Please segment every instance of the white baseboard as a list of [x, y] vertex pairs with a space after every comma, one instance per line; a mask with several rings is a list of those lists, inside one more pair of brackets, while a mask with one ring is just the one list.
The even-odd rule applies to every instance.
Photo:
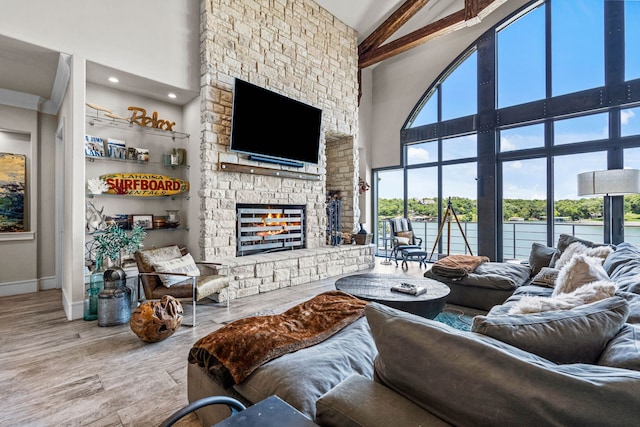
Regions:
[[68, 320], [74, 320], [83, 319], [84, 315], [84, 301], [75, 302], [71, 302], [68, 298], [65, 292], [64, 287], [62, 290], [62, 301], [64, 310]]
[[29, 280], [0, 283], [0, 297], [16, 295], [37, 292], [38, 290], [38, 281], [35, 279]]
[[40, 278], [39, 281], [39, 290], [46, 290], [57, 289], [61, 288], [57, 285], [57, 282], [55, 276], [49, 276], [51, 277]]

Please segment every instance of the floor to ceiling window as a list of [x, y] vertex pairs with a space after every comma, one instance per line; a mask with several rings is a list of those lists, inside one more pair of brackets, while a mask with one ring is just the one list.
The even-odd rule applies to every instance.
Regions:
[[373, 190], [376, 198], [374, 207], [377, 213], [377, 219], [374, 232], [377, 237], [376, 241], [378, 246], [377, 254], [381, 256], [386, 256], [391, 249], [390, 232], [387, 219], [396, 217], [398, 213], [403, 211], [404, 201], [404, 173], [403, 169], [378, 170], [374, 175]]
[[503, 189], [502, 217], [504, 222], [502, 239], [504, 257], [511, 259], [524, 259], [528, 257], [533, 242], [546, 244], [547, 216], [547, 193], [546, 189], [547, 165], [546, 159], [542, 158], [506, 161], [502, 163]]
[[[413, 217], [416, 222], [424, 222], [425, 249], [437, 244], [440, 252], [466, 253], [464, 240], [451, 234], [451, 239], [436, 239], [437, 226], [443, 221], [450, 197], [473, 251], [493, 259], [526, 258], [533, 241], [554, 245], [560, 233], [568, 233], [599, 241], [609, 239], [602, 225], [624, 220], [625, 227], [610, 236], [614, 244], [628, 237], [640, 241], [640, 207], [640, 196], [617, 197], [605, 210], [602, 198], [577, 196], [577, 174], [586, 171], [627, 167], [640, 168], [640, 36], [640, 2], [633, 0], [547, 0], [533, 2], [480, 37], [434, 82], [426, 83], [425, 94], [408, 118], [401, 134], [403, 161], [401, 167], [407, 180], [397, 192], [404, 198], [395, 204], [397, 211], [386, 210], [384, 215]], [[383, 193], [378, 193], [378, 203], [387, 205]]]
[[553, 185], [555, 198], [554, 203], [554, 241], [557, 241], [560, 234], [570, 234], [593, 241], [603, 241], [603, 197], [578, 197], [577, 192], [576, 178], [579, 173], [606, 169], [606, 151], [579, 154], [571, 154], [554, 157], [554, 181]]

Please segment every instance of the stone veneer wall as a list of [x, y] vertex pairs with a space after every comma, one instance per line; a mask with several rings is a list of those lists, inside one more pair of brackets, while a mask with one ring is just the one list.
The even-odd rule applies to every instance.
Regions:
[[[327, 172], [325, 135], [350, 140], [354, 153], [346, 167], [358, 171], [357, 140], [358, 118], [357, 39], [354, 31], [311, 0], [201, 0], [201, 113], [202, 117], [201, 154], [201, 210], [200, 245], [203, 258], [209, 260], [225, 259], [236, 271], [238, 279], [233, 283], [238, 295], [256, 293], [279, 282], [276, 272], [258, 274], [259, 267], [254, 265], [252, 274], [240, 273], [240, 265], [246, 262], [236, 258], [235, 203], [305, 204], [307, 209], [307, 248], [330, 250], [326, 245], [326, 219], [325, 202], [327, 186]], [[323, 110], [319, 165], [305, 165], [303, 172], [320, 175], [318, 181], [221, 171], [219, 162], [284, 169], [288, 168], [249, 161], [246, 156], [229, 150], [234, 77], [241, 79], [319, 108]], [[328, 272], [320, 272], [315, 264], [316, 273], [304, 275], [304, 280], [325, 277]], [[289, 258], [305, 257], [300, 251], [287, 252]], [[296, 268], [307, 270], [309, 261], [299, 261]], [[315, 263], [324, 263], [323, 257], [316, 257]], [[352, 206], [350, 215], [352, 225], [355, 214]], [[265, 135], [266, 142], [278, 135]]]
[[354, 168], [353, 165], [358, 164], [359, 154], [357, 147], [354, 147], [353, 138], [337, 138], [327, 137], [326, 142], [326, 152], [327, 162], [326, 173], [327, 177], [326, 182], [327, 189], [340, 191], [342, 203], [342, 231], [350, 233], [356, 231], [356, 222], [359, 217], [358, 194], [357, 189], [358, 167]]

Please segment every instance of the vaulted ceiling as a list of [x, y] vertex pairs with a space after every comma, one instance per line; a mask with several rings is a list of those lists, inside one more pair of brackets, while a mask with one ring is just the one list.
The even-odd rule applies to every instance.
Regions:
[[[507, 0], [315, 0], [319, 5], [357, 31], [359, 45], [359, 68], [366, 68], [415, 46], [457, 29], [474, 24], [484, 15], [488, 14]], [[60, 82], [68, 77], [69, 68], [64, 54], [9, 38], [0, 36], [0, 96], [5, 104], [18, 106], [22, 103], [43, 112], [56, 113], [61, 99]], [[87, 77], [90, 82], [93, 75], [108, 72], [99, 66], [87, 69]], [[130, 85], [139, 89], [139, 81]], [[157, 88], [148, 90], [152, 94]]]

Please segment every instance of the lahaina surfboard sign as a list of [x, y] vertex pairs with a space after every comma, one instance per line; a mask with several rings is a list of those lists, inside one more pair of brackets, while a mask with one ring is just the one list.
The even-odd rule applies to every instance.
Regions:
[[184, 180], [163, 175], [143, 173], [114, 173], [102, 175], [100, 178], [106, 181], [109, 187], [108, 194], [115, 194], [135, 196], [170, 196], [189, 191], [189, 182]]

